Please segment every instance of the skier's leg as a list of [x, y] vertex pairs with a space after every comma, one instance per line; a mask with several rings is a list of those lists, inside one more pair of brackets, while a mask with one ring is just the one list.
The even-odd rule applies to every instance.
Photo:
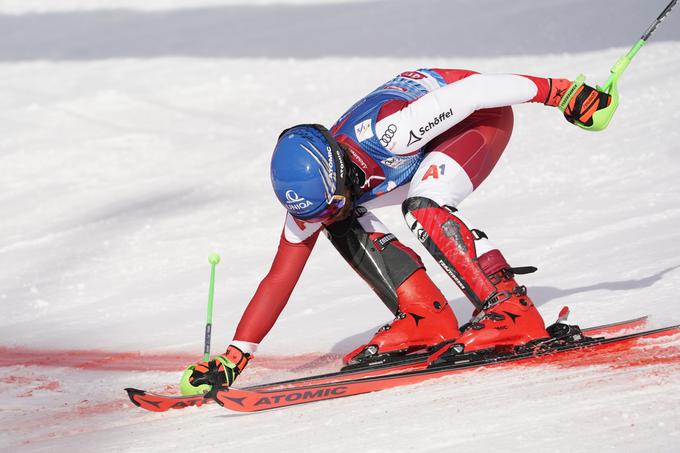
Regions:
[[330, 224], [325, 228], [327, 236], [337, 250], [350, 265], [374, 291], [392, 313], [396, 314], [399, 310], [397, 288], [412, 274], [423, 266], [421, 259], [414, 251], [400, 243], [374, 215], [360, 207], [356, 209], [347, 219]]
[[456, 338], [459, 334], [457, 321], [446, 299], [427, 274], [419, 257], [414, 251], [400, 243], [373, 214], [360, 207], [348, 218], [325, 227], [331, 242], [350, 265], [371, 287], [396, 317], [392, 323], [379, 331], [372, 340], [353, 351], [345, 357], [345, 362], [354, 361], [377, 354], [407, 351], [433, 345]]
[[408, 196], [402, 207], [407, 224], [421, 242], [475, 306], [477, 310], [483, 310], [489, 317], [476, 319], [472, 326], [477, 330], [464, 332], [459, 341], [469, 343], [468, 349], [486, 346], [492, 342], [523, 343], [532, 339], [547, 336], [542, 318], [526, 294], [526, 289], [517, 285], [513, 277], [513, 270], [500, 252], [488, 239], [485, 233], [476, 229], [460, 215], [455, 207], [487, 177], [507, 144], [512, 128], [512, 112], [508, 107], [480, 112], [441, 136], [429, 146], [428, 153], [412, 180]]

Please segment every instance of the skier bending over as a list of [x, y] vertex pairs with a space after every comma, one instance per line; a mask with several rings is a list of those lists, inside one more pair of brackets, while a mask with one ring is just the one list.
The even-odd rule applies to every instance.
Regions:
[[[271, 178], [275, 194], [288, 212], [276, 255], [268, 275], [263, 279], [243, 315], [226, 354], [196, 365], [189, 379], [191, 385], [229, 386], [240, 374], [284, 308], [322, 229], [340, 254], [370, 286], [395, 317], [393, 322], [379, 330], [372, 339], [345, 356], [344, 363], [358, 363], [380, 354], [410, 352], [453, 340], [469, 351], [499, 345], [517, 345], [548, 336], [542, 318], [523, 287], [517, 284], [513, 275], [536, 269], [511, 267], [497, 247], [457, 211], [457, 206], [485, 180], [503, 153], [514, 127], [511, 105], [536, 101], [554, 107], [569, 93], [565, 117], [572, 123], [592, 124], [592, 114], [610, 105], [611, 97], [588, 86], [575, 84], [568, 80], [508, 74], [483, 75], [473, 71], [453, 69], [422, 69], [401, 73], [353, 105], [329, 130], [317, 124], [298, 125], [284, 131], [279, 137], [271, 162]], [[418, 254], [401, 243], [372, 213], [375, 208], [399, 203], [408, 227], [476, 308], [473, 320], [462, 329], [446, 299], [427, 274]]]

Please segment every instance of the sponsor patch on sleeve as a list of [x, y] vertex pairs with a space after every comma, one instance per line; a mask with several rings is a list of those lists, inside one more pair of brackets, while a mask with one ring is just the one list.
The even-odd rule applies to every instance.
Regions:
[[375, 136], [374, 135], [372, 129], [372, 120], [369, 118], [360, 123], [356, 124], [354, 127], [356, 137], [359, 142], [362, 142]]

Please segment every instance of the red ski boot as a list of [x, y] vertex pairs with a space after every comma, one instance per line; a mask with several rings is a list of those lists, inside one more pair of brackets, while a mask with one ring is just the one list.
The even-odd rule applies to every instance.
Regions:
[[533, 303], [527, 295], [526, 287], [518, 285], [514, 278], [514, 272], [532, 271], [536, 268], [511, 268], [497, 249], [486, 253], [479, 258], [480, 265], [488, 277], [498, 290], [496, 297], [481, 310], [466, 327], [456, 343], [464, 345], [465, 352], [498, 346], [508, 346], [513, 347], [523, 345], [535, 339], [546, 338], [550, 336], [546, 331], [543, 319]]
[[457, 338], [459, 333], [457, 320], [445, 297], [428, 276], [424, 269], [419, 269], [397, 288], [399, 311], [394, 321], [380, 329], [368, 343], [357, 348], [343, 358], [344, 363], [353, 365], [382, 354], [406, 353], [434, 346], [443, 342]]
[[[511, 268], [498, 250], [493, 248], [484, 232], [470, 228], [453, 207], [439, 205], [429, 198], [417, 196], [407, 198], [401, 207], [408, 226], [447, 273], [475, 306], [478, 314], [464, 328], [456, 342], [455, 349], [473, 350], [505, 345], [518, 346], [538, 338], [549, 337], [540, 314], [526, 294], [526, 288], [516, 284], [513, 274], [533, 272], [536, 268]], [[430, 362], [446, 350], [453, 349], [455, 345], [443, 348], [430, 356]], [[483, 245], [487, 252], [477, 256], [478, 245]]]

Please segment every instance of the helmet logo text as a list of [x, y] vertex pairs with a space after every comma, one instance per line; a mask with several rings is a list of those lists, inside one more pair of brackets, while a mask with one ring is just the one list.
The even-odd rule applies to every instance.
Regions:
[[288, 190], [285, 192], [286, 204], [289, 209], [295, 211], [299, 211], [304, 209], [312, 205], [311, 201], [306, 200], [298, 195], [294, 190]]

